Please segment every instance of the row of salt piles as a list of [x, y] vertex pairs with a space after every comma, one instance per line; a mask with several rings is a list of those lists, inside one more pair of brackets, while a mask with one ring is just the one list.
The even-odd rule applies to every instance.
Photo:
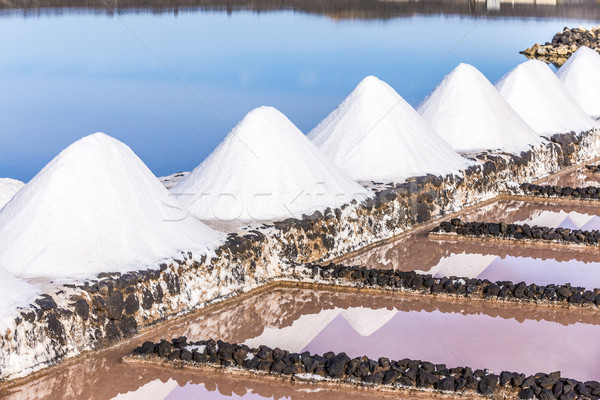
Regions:
[[[180, 251], [206, 253], [223, 241], [223, 236], [200, 221], [213, 219], [268, 220], [299, 216], [370, 196], [371, 192], [355, 181], [400, 182], [414, 175], [458, 173], [473, 163], [456, 153], [493, 149], [514, 152], [525, 150], [542, 141], [540, 135], [591, 128], [595, 123], [574, 102], [582, 103], [582, 87], [574, 82], [600, 80], [600, 55], [588, 49], [580, 49], [559, 71], [560, 82], [547, 66], [536, 61], [528, 61], [517, 67], [498, 82], [497, 89], [475, 68], [462, 63], [441, 82], [416, 111], [387, 84], [374, 77], [366, 77], [339, 106], [305, 137], [280, 111], [270, 107], [261, 107], [250, 112], [204, 162], [169, 191], [161, 185], [141, 160], [124, 144], [103, 134], [93, 134], [66, 148], [24, 187], [18, 181], [0, 180], [0, 191], [13, 199], [0, 210], [0, 263], [2, 270], [20, 277], [79, 277], [102, 272], [131, 270], [152, 265], [159, 259], [178, 256]], [[575, 99], [566, 93], [561, 80]]]

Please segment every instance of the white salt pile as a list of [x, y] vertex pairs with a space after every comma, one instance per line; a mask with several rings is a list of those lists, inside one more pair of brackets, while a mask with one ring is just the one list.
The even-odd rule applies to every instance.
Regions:
[[17, 278], [0, 265], [0, 332], [5, 332], [7, 328], [11, 328], [14, 324], [14, 320], [18, 315], [18, 307], [25, 307], [32, 303], [39, 292], [35, 287]]
[[189, 210], [201, 219], [236, 220], [266, 220], [291, 217], [300, 218], [303, 213], [309, 214], [316, 210], [342, 205], [355, 198], [365, 199], [370, 193], [349, 177], [315, 147], [297, 127], [279, 111], [271, 107], [261, 107], [249, 112], [228, 135], [222, 143], [193, 171], [171, 190]]
[[600, 55], [595, 51], [587, 47], [581, 47], [560, 67], [556, 74], [575, 99], [587, 114], [595, 118], [600, 118]]
[[464, 152], [469, 152], [485, 150], [501, 150], [512, 153], [519, 153], [542, 141], [539, 137], [504, 99], [489, 81], [473, 66], [466, 64], [460, 64], [449, 74], [442, 81], [417, 109], [421, 114], [454, 150]]
[[549, 135], [573, 131], [578, 132], [590, 130], [595, 126], [594, 122], [579, 105], [548, 65], [538, 60], [529, 60], [517, 66], [507, 74], [496, 84], [496, 88], [504, 98], [530, 126], [540, 135]]
[[219, 243], [221, 236], [192, 217], [188, 216], [181, 206], [128, 146], [104, 134], [98, 133], [81, 139], [64, 150], [39, 172], [0, 212], [0, 262], [13, 274], [23, 277], [82, 277], [101, 272], [129, 271], [148, 267], [165, 258], [179, 256], [181, 251], [203, 252]]
[[0, 209], [13, 198], [16, 193], [24, 186], [23, 182], [9, 178], [0, 178]]
[[364, 79], [336, 109], [308, 134], [309, 138], [331, 159], [354, 179], [360, 181], [400, 182], [411, 176], [456, 173], [468, 167], [469, 162], [453, 150], [392, 87], [372, 75]]
[[183, 179], [190, 172], [179, 172], [166, 176], [160, 177], [158, 178], [161, 183], [168, 189], [170, 189], [173, 187]]

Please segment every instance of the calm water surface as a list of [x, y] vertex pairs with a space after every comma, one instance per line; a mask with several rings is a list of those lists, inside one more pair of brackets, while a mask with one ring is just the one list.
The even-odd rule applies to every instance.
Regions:
[[[366, 354], [372, 357], [410, 358], [446, 363], [449, 367], [469, 365], [476, 368], [491, 368], [498, 373], [503, 370], [530, 372], [561, 370], [563, 375], [585, 380], [598, 378], [600, 346], [595, 339], [600, 333], [596, 311], [526, 306], [517, 307], [513, 304], [436, 299], [414, 296], [379, 295], [353, 292], [304, 289], [273, 289], [260, 293], [151, 330], [132, 342], [62, 365], [39, 378], [0, 394], [11, 400], [69, 400], [73, 399], [108, 400], [219, 398], [320, 400], [332, 399], [369, 400], [406, 397], [374, 391], [350, 390], [232, 375], [227, 373], [163, 368], [150, 365], [121, 363], [119, 359], [145, 340], [155, 340], [185, 335], [191, 340], [213, 338], [233, 342], [286, 347], [294, 351], [306, 350], [322, 354], [327, 351], [344, 351], [353, 356]], [[421, 398], [431, 398], [428, 393]]]
[[373, 74], [388, 82], [413, 105], [417, 105], [451, 69], [461, 62], [472, 63], [494, 82], [525, 58], [517, 52], [535, 43], [548, 40], [565, 25], [588, 25], [592, 23], [566, 19], [485, 18], [439, 15], [401, 17], [387, 20], [339, 20], [324, 16], [278, 11], [264, 13], [200, 11], [175, 14], [137, 13], [113, 15], [63, 11], [61, 15], [45, 14], [25, 17], [18, 13], [8, 13], [0, 17], [0, 175], [27, 181], [59, 151], [82, 136], [98, 131], [103, 131], [125, 142], [160, 176], [191, 169], [201, 162], [248, 111], [257, 106], [271, 105], [281, 110], [306, 133], [331, 111], [365, 75]]

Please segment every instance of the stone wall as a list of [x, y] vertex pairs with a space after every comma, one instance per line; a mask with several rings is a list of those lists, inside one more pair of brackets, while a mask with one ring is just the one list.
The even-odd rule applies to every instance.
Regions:
[[168, 341], [163, 339], [158, 343], [146, 342], [135, 350], [128, 360], [161, 363], [171, 367], [188, 366], [222, 368], [248, 371], [257, 374], [264, 374], [298, 380], [319, 381], [325, 380], [334, 382], [380, 388], [384, 387], [394, 390], [409, 390], [434, 391], [451, 394], [456, 393], [470, 397], [483, 396], [504, 399], [594, 399], [600, 399], [600, 383], [595, 381], [584, 382], [562, 377], [560, 372], [540, 373], [533, 375], [504, 371], [497, 375], [487, 370], [465, 367], [447, 368], [445, 364], [435, 364], [426, 361], [406, 359], [394, 360], [384, 357], [375, 360], [364, 357], [351, 358], [345, 353], [328, 352], [322, 355], [290, 353], [284, 349], [261, 346], [257, 348], [220, 341], [208, 340], [191, 342], [185, 336]]
[[597, 130], [584, 133], [556, 135], [546, 144], [517, 156], [503, 153], [483, 153], [473, 156], [479, 164], [468, 169], [463, 176], [427, 176], [414, 178], [403, 184], [391, 185], [377, 191], [374, 197], [361, 203], [354, 202], [338, 209], [315, 213], [302, 219], [289, 219], [251, 231], [247, 235], [230, 234], [212, 259], [183, 253], [181, 258], [154, 270], [139, 271], [126, 274], [101, 274], [83, 285], [66, 285], [40, 298], [17, 318], [13, 328], [4, 333], [0, 347], [0, 379], [6, 380], [21, 376], [90, 350], [103, 348], [154, 324], [242, 292], [248, 291], [276, 279], [294, 280], [297, 265], [327, 260], [392, 237], [416, 226], [517, 188], [521, 183], [529, 182], [555, 172], [566, 166], [587, 161], [600, 154], [600, 134]]

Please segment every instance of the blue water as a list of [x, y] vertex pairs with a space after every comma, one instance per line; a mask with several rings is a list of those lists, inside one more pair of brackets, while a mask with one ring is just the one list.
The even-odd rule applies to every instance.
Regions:
[[248, 111], [260, 105], [271, 105], [282, 110], [305, 134], [329, 113], [365, 75], [373, 74], [386, 81], [415, 107], [455, 65], [462, 61], [473, 64], [494, 82], [525, 58], [517, 52], [536, 42], [545, 42], [564, 26], [591, 25], [577, 21], [525, 19], [479, 19], [455, 16], [418, 16], [381, 21], [339, 21], [325, 17], [283, 11], [266, 13], [193, 12], [180, 14], [130, 14], [115, 16], [87, 14], [47, 15], [38, 17], [4, 16], [0, 18], [0, 175], [28, 181], [62, 149], [83, 136], [100, 130], [127, 143], [158, 176], [191, 169], [201, 162]]

